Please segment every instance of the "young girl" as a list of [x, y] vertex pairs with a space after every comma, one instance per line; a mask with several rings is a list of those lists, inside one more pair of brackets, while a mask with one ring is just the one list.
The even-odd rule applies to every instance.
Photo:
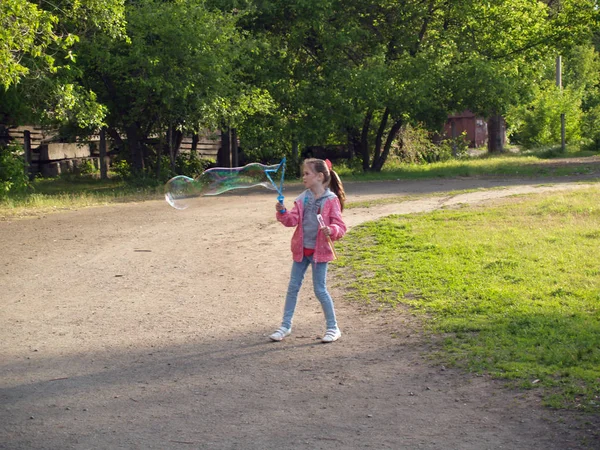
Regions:
[[[280, 341], [291, 333], [293, 316], [299, 292], [308, 266], [312, 264], [312, 271], [314, 291], [323, 308], [326, 321], [326, 333], [322, 339], [324, 343], [334, 342], [342, 336], [337, 324], [332, 297], [327, 290], [326, 281], [328, 262], [335, 258], [332, 248], [327, 239], [338, 240], [346, 233], [346, 227], [342, 218], [342, 212], [345, 200], [345, 194], [342, 183], [337, 174], [333, 171], [329, 160], [307, 159], [303, 165], [303, 183], [306, 190], [295, 200], [293, 208], [289, 211], [279, 202], [276, 206], [276, 218], [286, 227], [296, 227], [291, 243], [293, 262], [281, 327], [269, 336], [272, 341]], [[321, 214], [325, 226], [319, 226], [317, 214]]]

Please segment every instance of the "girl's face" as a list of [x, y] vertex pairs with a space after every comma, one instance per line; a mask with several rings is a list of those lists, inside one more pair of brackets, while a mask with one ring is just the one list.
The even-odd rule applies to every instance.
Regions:
[[306, 188], [311, 189], [320, 187], [323, 183], [323, 174], [314, 171], [313, 167], [309, 164], [305, 164], [303, 167], [303, 183]]

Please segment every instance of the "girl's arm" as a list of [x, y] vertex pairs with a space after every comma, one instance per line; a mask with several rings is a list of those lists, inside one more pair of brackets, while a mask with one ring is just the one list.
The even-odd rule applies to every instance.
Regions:
[[340, 201], [336, 198], [328, 202], [331, 205], [329, 205], [327, 217], [324, 218], [326, 224], [330, 229], [330, 235], [331, 239], [335, 241], [340, 239], [346, 234], [347, 228], [344, 222], [342, 216]]
[[294, 227], [298, 225], [299, 221], [299, 212], [296, 201], [293, 206], [292, 210], [284, 210], [283, 214], [280, 210], [281, 204], [278, 202], [276, 205], [277, 212], [276, 213], [276, 219], [280, 222], [287, 227]]

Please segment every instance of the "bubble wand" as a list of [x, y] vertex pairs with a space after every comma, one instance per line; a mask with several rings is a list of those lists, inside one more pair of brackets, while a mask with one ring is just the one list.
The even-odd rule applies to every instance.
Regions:
[[[334, 260], [337, 259], [337, 255], [334, 248], [333, 243], [330, 236], [327, 235], [326, 237], [328, 241], [329, 246], [333, 254]], [[325, 227], [326, 226], [323, 218], [321, 214], [317, 214], [317, 219], [321, 227]]]
[[[200, 196], [214, 196], [234, 189], [251, 188], [257, 186], [261, 186], [278, 192], [278, 201], [283, 205], [283, 187], [286, 157], [280, 163], [269, 166], [257, 163], [252, 163], [242, 167], [232, 168], [217, 167], [206, 170], [196, 178], [192, 178], [182, 175], [171, 178], [165, 185], [165, 199], [169, 205], [176, 209], [182, 210], [189, 207], [191, 199]], [[274, 180], [277, 173], [280, 173], [280, 178], [278, 183]]]
[[[276, 169], [266, 169], [265, 172], [266, 175], [273, 186], [277, 191], [279, 195], [278, 195], [277, 199], [283, 207], [284, 202], [283, 189], [283, 185], [285, 173], [285, 167], [286, 157], [284, 157]], [[270, 174], [275, 174], [281, 167], [281, 174], [280, 178], [279, 185], [276, 184]], [[284, 213], [287, 210], [283, 209], [280, 213]]]

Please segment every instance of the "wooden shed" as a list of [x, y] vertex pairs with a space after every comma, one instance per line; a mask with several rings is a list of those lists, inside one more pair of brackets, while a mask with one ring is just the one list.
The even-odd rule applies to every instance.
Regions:
[[469, 146], [473, 148], [478, 148], [487, 144], [488, 135], [487, 122], [482, 118], [477, 116], [469, 110], [458, 113], [449, 115], [444, 127], [444, 134], [446, 138], [456, 137], [465, 132], [469, 142]]

